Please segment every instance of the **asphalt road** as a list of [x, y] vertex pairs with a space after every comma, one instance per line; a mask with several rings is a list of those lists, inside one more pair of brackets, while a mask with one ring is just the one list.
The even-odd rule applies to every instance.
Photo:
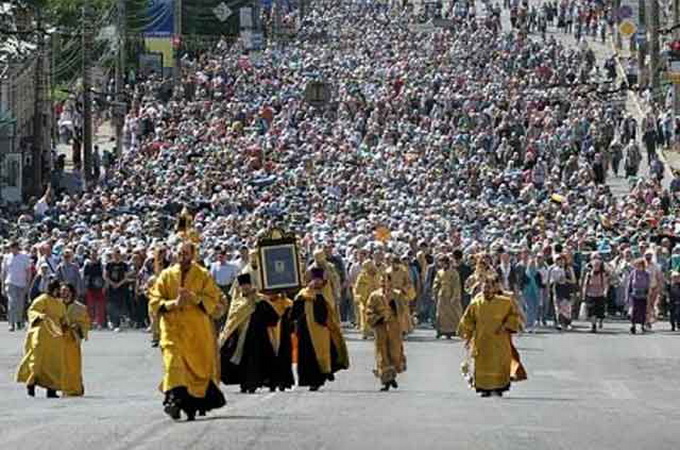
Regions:
[[434, 341], [432, 330], [420, 330], [406, 344], [408, 371], [400, 377], [400, 390], [381, 393], [371, 370], [373, 366], [373, 342], [359, 340], [354, 332], [347, 333], [353, 367], [338, 374], [338, 380], [315, 394], [299, 388], [285, 393], [239, 394], [236, 387], [223, 387], [228, 401], [227, 407], [193, 423], [174, 423], [163, 414], [158, 386], [161, 372], [160, 352], [148, 346], [148, 335], [140, 332], [94, 332], [84, 347], [85, 398], [47, 400], [42, 390], [34, 400], [27, 397], [23, 386], [13, 382], [13, 374], [21, 356], [23, 336], [0, 327], [0, 449], [83, 450], [138, 449], [416, 449], [590, 449], [676, 449], [680, 430], [680, 333], [671, 333], [665, 325], [650, 335], [628, 336], [624, 323], [606, 324], [604, 332], [595, 336], [587, 333], [585, 324], [577, 331], [560, 335], [552, 332], [518, 337], [517, 343], [531, 379], [517, 385], [502, 399], [481, 399], [468, 389], [459, 372], [463, 353], [461, 341]]
[[[373, 342], [359, 340], [354, 332], [347, 333], [352, 363], [351, 370], [338, 374], [338, 380], [315, 394], [302, 389], [284, 393], [243, 395], [235, 387], [224, 388], [229, 406], [193, 423], [173, 423], [162, 412], [162, 395], [156, 390], [161, 376], [160, 352], [148, 346], [148, 335], [137, 332], [94, 332], [84, 347], [85, 398], [46, 400], [42, 391], [35, 400], [27, 398], [23, 387], [12, 381], [21, 353], [24, 335], [0, 327], [0, 449], [44, 450], [203, 449], [444, 449], [574, 449], [661, 450], [678, 448], [680, 426], [680, 333], [671, 333], [664, 324], [651, 335], [629, 336], [625, 323], [607, 324], [603, 332], [596, 336], [587, 333], [585, 324], [573, 333], [557, 334], [549, 332], [518, 337], [517, 343], [529, 374], [529, 380], [516, 385], [504, 399], [481, 399], [468, 389], [458, 371], [464, 353], [460, 341], [434, 341], [432, 330], [419, 330], [406, 344], [408, 371], [400, 377], [400, 390], [381, 394], [373, 373]], [[621, 195], [628, 189], [624, 179], [611, 180], [612, 188]], [[608, 53], [607, 46], [596, 46], [598, 60]]]

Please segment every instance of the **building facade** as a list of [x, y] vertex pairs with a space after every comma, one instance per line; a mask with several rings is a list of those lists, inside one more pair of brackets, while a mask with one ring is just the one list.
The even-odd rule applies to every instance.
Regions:
[[[34, 148], [39, 148], [43, 155], [40, 162], [43, 171], [45, 163], [49, 161], [51, 140], [51, 108], [49, 99], [49, 76], [50, 62], [47, 54], [42, 55], [42, 64], [38, 64], [39, 59], [35, 43], [11, 36], [0, 43], [0, 204], [19, 203], [43, 189], [33, 183], [35, 171], [33, 163]], [[27, 27], [21, 25], [22, 20], [11, 20], [23, 17], [21, 13], [11, 17], [12, 10], [0, 8], [4, 24], [7, 28], [20, 30]], [[41, 112], [42, 132], [35, 142], [36, 111]], [[35, 98], [40, 91], [41, 102]], [[36, 69], [40, 69], [40, 77], [36, 76]], [[36, 83], [40, 83], [40, 89], [36, 89]]]

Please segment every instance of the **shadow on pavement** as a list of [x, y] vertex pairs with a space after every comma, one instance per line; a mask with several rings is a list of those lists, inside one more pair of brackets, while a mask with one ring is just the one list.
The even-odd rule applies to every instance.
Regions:
[[544, 352], [544, 349], [534, 348], [528, 348], [517, 346], [517, 350], [521, 352], [535, 352], [540, 353]]
[[[231, 416], [214, 416], [197, 418], [196, 422], [227, 420], [270, 420], [273, 419], [269, 416], [247, 416], [243, 415], [241, 416], [233, 415]], [[190, 422], [183, 421], [182, 423], [188, 423]]]
[[502, 398], [505, 401], [525, 401], [529, 402], [533, 401], [542, 402], [572, 402], [576, 400], [572, 398], [564, 398], [542, 397], [514, 397], [506, 396]]

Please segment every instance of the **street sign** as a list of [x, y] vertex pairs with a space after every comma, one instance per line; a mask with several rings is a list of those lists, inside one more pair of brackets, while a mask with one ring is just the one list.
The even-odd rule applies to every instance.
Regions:
[[250, 30], [242, 30], [241, 35], [244, 45], [247, 50], [262, 50], [264, 47], [264, 38], [262, 32], [254, 32]]
[[224, 22], [232, 15], [233, 11], [223, 2], [219, 3], [212, 11], [215, 16], [220, 22]]
[[641, 30], [638, 30], [635, 34], [635, 38], [637, 43], [640, 44], [644, 43], [646, 40], [646, 33]]
[[239, 17], [240, 28], [244, 29], [245, 28], [253, 28], [253, 22], [252, 17], [253, 15], [251, 7], [243, 7], [239, 9]]
[[304, 91], [304, 99], [310, 104], [315, 107], [323, 107], [330, 101], [331, 95], [330, 86], [326, 82], [314, 80], [308, 82]]
[[629, 5], [622, 5], [618, 10], [618, 14], [619, 20], [630, 19], [633, 15], [633, 11], [631, 6]]
[[635, 24], [630, 20], [627, 19], [620, 22], [619, 27], [619, 31], [623, 36], [627, 37], [631, 36], [636, 32], [637, 28]]
[[[619, 2], [620, 6], [617, 11], [618, 17], [617, 17], [619, 21], [629, 20], [637, 27], [644, 27], [644, 21], [641, 21], [639, 16], [640, 8], [640, 0], [620, 0]], [[623, 12], [623, 15], [620, 14]]]

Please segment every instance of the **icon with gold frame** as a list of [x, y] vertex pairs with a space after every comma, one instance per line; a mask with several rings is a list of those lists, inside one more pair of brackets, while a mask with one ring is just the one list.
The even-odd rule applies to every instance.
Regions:
[[262, 283], [262, 292], [267, 294], [286, 293], [291, 293], [301, 289], [302, 279], [299, 261], [299, 252], [297, 240], [295, 234], [285, 232], [278, 228], [273, 228], [264, 236], [257, 241], [260, 275]]

